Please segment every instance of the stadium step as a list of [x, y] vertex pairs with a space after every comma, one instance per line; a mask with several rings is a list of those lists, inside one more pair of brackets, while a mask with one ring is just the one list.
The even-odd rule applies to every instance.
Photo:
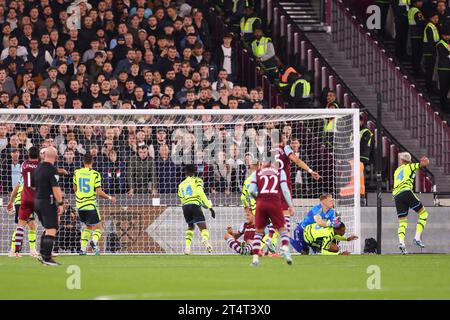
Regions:
[[310, 0], [294, 0], [290, 1], [284, 1], [279, 3], [290, 17], [303, 31], [308, 32], [324, 32], [328, 29], [321, 22], [319, 10], [315, 7], [316, 3], [314, 3]]
[[[331, 41], [331, 36], [326, 33], [317, 33], [307, 32], [307, 37], [330, 65], [357, 97], [366, 108], [374, 115], [376, 115], [377, 107], [377, 100], [376, 93], [368, 83], [367, 79], [361, 76], [359, 70], [353, 67], [351, 61], [346, 59], [343, 52], [339, 51], [337, 44]], [[403, 146], [417, 158], [427, 154], [426, 149], [418, 146], [416, 138], [412, 138], [411, 131], [403, 129], [399, 122], [395, 119], [395, 115], [387, 110], [387, 106], [384, 106], [383, 119], [383, 125]], [[439, 191], [444, 192], [450, 192], [450, 175], [444, 174], [443, 166], [437, 166], [435, 160], [431, 158], [429, 169], [434, 174], [435, 182], [438, 186]]]

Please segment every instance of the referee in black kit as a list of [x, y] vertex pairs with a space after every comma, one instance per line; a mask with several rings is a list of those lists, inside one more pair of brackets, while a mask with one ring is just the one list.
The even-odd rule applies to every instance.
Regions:
[[61, 264], [52, 259], [52, 251], [58, 227], [58, 215], [62, 214], [63, 210], [63, 199], [62, 192], [58, 184], [59, 177], [55, 165], [57, 157], [57, 153], [56, 149], [52, 147], [47, 147], [44, 153], [44, 159], [35, 170], [32, 177], [32, 186], [36, 188], [35, 208], [38, 217], [45, 230], [41, 238], [40, 249], [40, 254], [39, 261], [46, 265], [57, 266]]

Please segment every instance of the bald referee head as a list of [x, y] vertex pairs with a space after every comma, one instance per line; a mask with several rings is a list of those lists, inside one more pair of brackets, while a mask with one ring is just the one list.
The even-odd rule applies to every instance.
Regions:
[[43, 155], [43, 160], [52, 164], [53, 164], [56, 162], [57, 158], [57, 152], [56, 148], [52, 147], [46, 147], [48, 148], [42, 149]]

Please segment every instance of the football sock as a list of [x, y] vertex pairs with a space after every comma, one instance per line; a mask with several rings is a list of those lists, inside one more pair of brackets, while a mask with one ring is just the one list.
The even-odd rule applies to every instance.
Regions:
[[254, 238], [252, 244], [252, 251], [253, 255], [258, 255], [259, 251], [261, 248], [261, 241], [264, 235], [263, 233], [255, 233]]
[[82, 251], [86, 251], [87, 246], [90, 238], [91, 236], [91, 230], [86, 228], [82, 231], [81, 240], [81, 249]]
[[415, 239], [420, 241], [422, 233], [426, 225], [428, 216], [428, 212], [423, 208], [421, 212], [419, 214], [419, 218], [416, 227], [416, 232]]
[[209, 231], [208, 229], [205, 229], [201, 230], [201, 236], [203, 240], [208, 241], [209, 239]]
[[14, 230], [12, 236], [11, 242], [11, 246], [10, 251], [15, 251], [15, 240], [16, 242], [15, 238], [16, 230]]
[[24, 234], [24, 230], [22, 226], [17, 226], [15, 234], [15, 252], [17, 253], [21, 252], [23, 240]]
[[278, 242], [279, 234], [278, 232], [275, 232], [273, 236], [271, 241], [274, 246], [276, 246]]
[[48, 260], [51, 259], [52, 256], [51, 256], [53, 248], [54, 240], [55, 242], [55, 236], [45, 235], [41, 238], [40, 253], [41, 255], [44, 260]]
[[186, 247], [190, 247], [191, 245], [194, 234], [194, 230], [187, 229], [185, 232], [185, 243]]
[[287, 230], [284, 230], [280, 232], [281, 240], [281, 245], [284, 246], [286, 245], [287, 247], [289, 244], [289, 238]]
[[30, 229], [29, 228], [28, 234], [28, 238], [30, 250], [36, 250], [36, 230]]
[[290, 221], [291, 217], [289, 216], [284, 216], [285, 223], [285, 227], [288, 233], [290, 233], [290, 230], [291, 226]]
[[407, 227], [407, 220], [405, 219], [401, 219], [403, 220], [399, 220], [398, 232], [398, 236], [399, 242], [400, 244], [404, 245], [404, 241]]
[[102, 235], [102, 230], [100, 229], [95, 229], [92, 235], [92, 241], [93, 241], [95, 246], [97, 246], [98, 243]]
[[226, 240], [228, 246], [236, 252], [239, 253], [241, 253], [242, 249], [240, 243], [233, 238], [230, 238]]

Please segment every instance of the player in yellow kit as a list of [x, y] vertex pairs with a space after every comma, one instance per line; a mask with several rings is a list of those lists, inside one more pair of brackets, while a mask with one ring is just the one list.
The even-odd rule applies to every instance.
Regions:
[[210, 210], [212, 218], [215, 218], [215, 212], [209, 199], [205, 195], [203, 187], [203, 180], [195, 175], [196, 173], [196, 167], [190, 164], [185, 167], [186, 178], [178, 185], [178, 195], [181, 201], [185, 220], [188, 225], [188, 228], [185, 233], [185, 249], [184, 253], [188, 256], [191, 252], [191, 245], [194, 234], [195, 224], [201, 232], [202, 242], [210, 254], [213, 249], [209, 241], [209, 230], [207, 229], [206, 220], [202, 210], [202, 207]]
[[346, 228], [344, 223], [336, 220], [333, 226], [326, 227], [322, 227], [315, 223], [309, 225], [305, 227], [303, 236], [306, 243], [314, 249], [312, 250], [323, 255], [347, 255], [351, 254], [347, 251], [339, 252], [339, 246], [337, 245], [337, 241], [351, 241], [359, 239], [354, 235], [348, 236], [350, 237], [345, 237]]
[[411, 156], [407, 151], [399, 154], [400, 165], [399, 166], [394, 173], [394, 184], [393, 195], [396, 207], [399, 223], [398, 230], [399, 248], [402, 254], [407, 254], [406, 246], [404, 241], [407, 227], [407, 218], [409, 209], [413, 209], [419, 215], [416, 228], [416, 233], [413, 242], [415, 244], [421, 248], [425, 247], [421, 240], [421, 236], [427, 222], [428, 213], [423, 205], [413, 191], [416, 172], [418, 169], [425, 167], [429, 164], [429, 159], [425, 157], [421, 158], [420, 163], [411, 163]]
[[90, 244], [96, 255], [100, 254], [98, 243], [103, 231], [100, 214], [98, 209], [97, 196], [111, 201], [112, 203], [116, 203], [116, 198], [107, 194], [102, 190], [101, 183], [101, 177], [100, 173], [92, 169], [93, 161], [92, 155], [86, 154], [83, 158], [84, 167], [75, 171], [73, 178], [73, 187], [76, 197], [76, 206], [80, 219], [86, 226], [82, 233], [81, 240], [81, 246], [80, 255], [86, 255], [88, 242], [92, 238]]

